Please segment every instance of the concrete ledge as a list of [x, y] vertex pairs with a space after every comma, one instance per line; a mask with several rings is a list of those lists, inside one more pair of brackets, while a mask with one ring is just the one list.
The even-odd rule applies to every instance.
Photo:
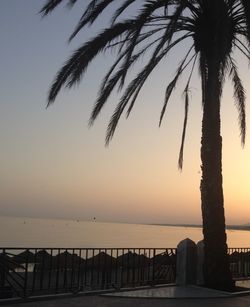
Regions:
[[29, 304], [33, 302], [44, 302], [46, 307], [46, 301], [55, 301], [54, 306], [60, 306], [60, 300], [69, 299], [75, 299], [83, 297], [96, 297], [124, 299], [178, 299], [220, 299], [235, 298], [243, 296], [250, 296], [250, 289], [232, 293], [216, 290], [206, 288], [192, 285], [188, 286], [177, 286], [174, 284], [169, 284], [165, 285], [157, 285], [153, 287], [148, 286], [135, 288], [130, 288], [124, 289], [117, 291], [112, 290], [108, 290], [85, 292], [80, 292], [75, 294], [71, 293], [64, 294], [36, 296], [31, 297], [27, 298], [18, 298], [0, 299], [0, 305], [13, 305], [25, 303]]
[[[140, 286], [142, 287], [127, 288], [123, 288], [118, 290], [112, 289], [100, 290], [92, 291], [76, 292], [77, 293], [68, 292], [70, 293], [52, 294], [43, 295], [31, 296], [26, 298], [22, 298], [18, 297], [14, 298], [0, 299], [0, 305], [10, 305], [24, 303], [40, 301], [57, 300], [70, 298], [74, 298], [83, 296], [96, 296], [115, 293], [119, 290], [119, 293], [140, 290], [152, 289], [152, 288], [152, 286]], [[169, 286], [173, 286], [176, 284], [164, 284], [162, 285], [155, 285], [153, 288], [159, 288]]]

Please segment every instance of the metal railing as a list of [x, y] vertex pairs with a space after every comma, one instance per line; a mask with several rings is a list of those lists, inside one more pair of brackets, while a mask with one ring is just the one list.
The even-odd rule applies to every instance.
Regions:
[[82, 292], [109, 289], [120, 289], [129, 287], [133, 287], [171, 283], [175, 282], [176, 268], [176, 248], [161, 248], [157, 249], [149, 248], [100, 248], [96, 249], [86, 248], [70, 249], [54, 248], [42, 248], [37, 249], [29, 248], [1, 248], [0, 253], [0, 297], [25, 297], [50, 294]]
[[233, 278], [238, 279], [246, 278], [250, 278], [250, 248], [228, 248], [229, 260], [230, 264], [230, 268]]
[[[103, 248], [35, 248], [0, 248], [0, 298], [15, 297], [21, 297], [26, 298], [32, 296], [65, 293], [73, 293], [95, 291], [108, 289], [118, 290], [123, 288], [127, 288], [174, 283], [176, 275], [176, 248]], [[250, 278], [250, 248], [228, 248], [230, 268], [234, 279]]]

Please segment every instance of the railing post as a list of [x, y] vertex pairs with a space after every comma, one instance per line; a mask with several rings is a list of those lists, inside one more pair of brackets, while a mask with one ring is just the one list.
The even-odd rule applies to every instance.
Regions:
[[153, 256], [152, 271], [152, 285], [156, 284], [155, 283], [155, 259], [156, 251], [157, 250], [153, 249]]
[[5, 248], [3, 248], [2, 251], [3, 251], [0, 258], [0, 299], [9, 298], [10, 298], [13, 296], [13, 292], [10, 286], [8, 285], [7, 284], [7, 275], [9, 272], [9, 265], [7, 255]]
[[1, 256], [0, 263], [0, 286], [2, 289], [5, 285], [5, 280], [6, 276], [5, 271], [5, 262], [4, 264], [6, 257], [6, 253], [5, 249], [3, 249], [2, 258]]
[[29, 259], [29, 249], [27, 249], [26, 252], [27, 252], [25, 258], [25, 271], [24, 286], [24, 297], [26, 298], [28, 296], [27, 293], [28, 275], [28, 271]]

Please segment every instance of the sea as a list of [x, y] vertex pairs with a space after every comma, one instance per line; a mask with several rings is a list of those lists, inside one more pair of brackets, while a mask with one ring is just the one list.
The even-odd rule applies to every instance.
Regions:
[[[69, 220], [28, 218], [20, 217], [0, 217], [0, 248], [6, 247], [25, 248], [175, 248], [180, 241], [186, 238], [189, 238], [196, 242], [202, 240], [202, 229], [197, 227], [162, 226], [143, 224], [113, 223], [108, 223], [93, 221]], [[244, 230], [227, 230], [227, 239], [228, 247], [239, 248], [250, 247], [250, 231]]]

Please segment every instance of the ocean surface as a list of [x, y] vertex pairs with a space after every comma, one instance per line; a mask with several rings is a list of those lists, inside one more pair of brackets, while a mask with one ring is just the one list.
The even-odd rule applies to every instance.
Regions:
[[[72, 220], [46, 219], [25, 218], [0, 217], [0, 247], [32, 247], [81, 248], [137, 248], [174, 248], [182, 239], [189, 238], [196, 242], [202, 239], [202, 231], [200, 228], [168, 226], [146, 225], [137, 224], [92, 222]], [[227, 230], [228, 247], [250, 247], [250, 231], [236, 230]]]

